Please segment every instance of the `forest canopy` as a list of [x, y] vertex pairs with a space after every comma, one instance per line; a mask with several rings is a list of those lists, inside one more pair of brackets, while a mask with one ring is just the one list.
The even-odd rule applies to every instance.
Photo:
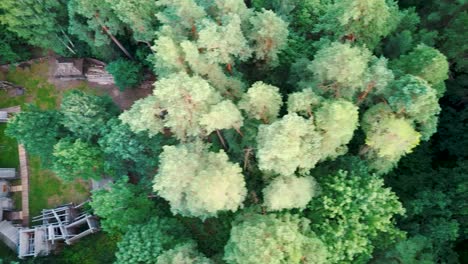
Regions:
[[110, 98], [74, 90], [66, 93], [57, 109], [46, 110], [32, 104], [10, 120], [5, 133], [23, 143], [30, 154], [40, 157], [43, 167], [51, 170], [63, 181], [111, 178], [113, 182], [108, 188], [91, 192], [90, 208], [101, 220], [102, 229], [107, 235], [118, 237], [114, 263], [237, 263], [241, 264], [300, 263], [462, 263], [467, 260], [468, 142], [468, 90], [466, 29], [468, 4], [464, 1], [372, 0], [252, 1], [234, 0], [138, 0], [62, 0], [1, 0], [0, 5], [0, 63], [14, 63], [30, 57], [33, 50], [51, 51], [64, 57], [91, 57], [106, 61], [119, 90], [138, 91], [140, 82], [152, 75], [153, 88], [149, 96], [136, 100], [129, 109], [120, 110]]

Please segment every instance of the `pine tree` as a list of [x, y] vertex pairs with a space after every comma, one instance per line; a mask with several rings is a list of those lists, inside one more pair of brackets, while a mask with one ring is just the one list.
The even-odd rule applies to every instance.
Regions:
[[312, 263], [316, 264], [327, 263], [328, 253], [323, 243], [310, 230], [308, 220], [291, 214], [285, 214], [281, 216], [252, 214], [240, 218], [234, 225], [231, 231], [230, 238], [225, 248], [224, 260], [228, 263], [243, 263], [248, 264], [259, 263], [263, 264], [290, 263]]
[[318, 191], [317, 183], [312, 176], [302, 177], [288, 176], [290, 177], [280, 177], [276, 178], [263, 189], [264, 200], [264, 204], [269, 211], [277, 211], [285, 209], [291, 209], [295, 208], [304, 209], [313, 197], [317, 195]]
[[170, 146], [165, 146], [160, 158], [160, 165], [158, 173], [155, 177], [153, 187], [155, 192], [168, 201], [171, 206], [171, 211], [175, 214], [197, 217], [204, 219], [215, 216], [218, 212], [225, 211], [230, 211], [234, 212], [243, 206], [242, 203], [246, 195], [246, 191], [244, 178], [242, 174], [242, 170], [238, 164], [232, 163], [228, 160], [228, 156], [222, 150], [217, 153], [208, 151], [206, 146], [199, 142], [186, 145]]

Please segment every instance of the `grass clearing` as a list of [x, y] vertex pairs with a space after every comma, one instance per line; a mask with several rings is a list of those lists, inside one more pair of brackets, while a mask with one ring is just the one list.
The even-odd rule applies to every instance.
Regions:
[[[42, 209], [54, 207], [61, 204], [72, 202], [79, 203], [85, 200], [90, 196], [88, 182], [80, 181], [65, 183], [55, 176], [52, 171], [42, 168], [39, 158], [29, 155], [30, 183], [30, 199], [29, 203], [30, 207], [30, 217], [38, 215]], [[60, 90], [47, 81], [48, 67], [47, 62], [33, 64], [27, 68], [22, 69], [18, 67], [10, 70], [6, 75], [0, 75], [0, 79], [4, 79], [20, 86], [24, 87], [26, 91], [24, 95], [11, 97], [4, 90], [0, 91], [0, 108], [14, 106], [18, 105], [23, 106], [30, 103], [38, 106], [43, 109], [54, 109], [58, 108], [62, 97], [66, 89]], [[0, 124], [0, 167], [10, 167], [19, 168], [18, 152], [17, 143], [14, 139], [8, 138], [4, 133], [7, 124]], [[98, 93], [96, 90], [84, 84], [78, 85], [77, 89], [90, 93]], [[18, 193], [14, 193], [13, 198], [18, 209], [21, 209], [21, 195]]]

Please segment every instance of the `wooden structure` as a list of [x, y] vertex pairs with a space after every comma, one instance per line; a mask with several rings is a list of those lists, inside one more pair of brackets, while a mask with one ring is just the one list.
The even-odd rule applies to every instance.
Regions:
[[0, 240], [2, 240], [8, 247], [14, 251], [18, 250], [17, 249], [18, 241], [19, 240], [18, 233], [18, 228], [15, 226], [9, 221], [0, 221]]
[[87, 63], [86, 71], [85, 75], [88, 81], [102, 85], [113, 85], [115, 82], [113, 77], [110, 73], [106, 71], [106, 64], [103, 62], [95, 59], [89, 58], [86, 59]]
[[23, 226], [28, 226], [29, 224], [29, 168], [27, 154], [25, 149], [23, 145], [19, 143], [18, 148], [20, 167], [20, 171], [22, 190], [22, 194], [21, 192], [22, 198], [22, 222]]
[[4, 111], [0, 111], [0, 122], [2, 123], [6, 123], [8, 120], [8, 113]]
[[9, 180], [16, 179], [17, 177], [16, 169], [12, 168], [0, 168], [0, 179], [5, 180]]
[[54, 71], [53, 76], [56, 78], [63, 80], [81, 80], [85, 79], [85, 77], [83, 73], [83, 59], [61, 58], [57, 58], [54, 67]]
[[67, 204], [51, 209], [43, 209], [41, 215], [33, 218], [32, 222], [40, 222], [41, 224], [32, 228], [19, 229], [18, 253], [18, 257], [21, 258], [32, 256], [34, 257], [47, 255], [56, 248], [58, 243], [63, 242], [70, 245], [85, 236], [99, 231], [99, 225], [96, 217], [86, 213], [80, 213], [80, 209], [81, 205], [75, 206], [72, 204]]

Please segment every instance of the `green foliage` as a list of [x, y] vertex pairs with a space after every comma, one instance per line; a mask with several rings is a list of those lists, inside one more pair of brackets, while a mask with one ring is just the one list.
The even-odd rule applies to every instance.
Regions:
[[432, 88], [426, 81], [417, 77], [410, 75], [405, 75], [400, 79], [391, 83], [387, 90], [385, 96], [390, 106], [395, 113], [402, 113], [409, 119], [418, 124], [418, 128], [422, 135], [422, 140], [428, 140], [432, 134], [436, 133], [437, 116], [440, 111], [440, 107], [438, 103], [438, 99], [436, 90]]
[[318, 187], [314, 178], [310, 176], [304, 177], [299, 177], [292, 176], [288, 177], [280, 177], [276, 178], [268, 185], [263, 189], [264, 203], [268, 211], [277, 211], [285, 209], [291, 209], [295, 208], [304, 209], [313, 197], [317, 195], [318, 191]]
[[309, 70], [313, 73], [314, 79], [319, 83], [315, 91], [319, 94], [328, 94], [330, 93], [336, 97], [351, 99], [356, 93], [361, 91], [364, 89], [363, 80], [372, 54], [365, 48], [357, 47], [353, 47], [349, 44], [344, 44], [337, 42], [331, 43], [331, 45], [324, 47], [317, 52], [313, 61], [309, 66]]
[[97, 179], [101, 177], [104, 172], [103, 167], [103, 156], [100, 149], [83, 141], [80, 139], [73, 141], [69, 138], [65, 138], [60, 140], [55, 144], [53, 152], [53, 161], [52, 170], [56, 173], [58, 177], [66, 181], [70, 181], [78, 178], [85, 179], [90, 179], [92, 178]]
[[45, 164], [50, 163], [53, 150], [53, 147], [61, 136], [63, 136], [63, 128], [60, 123], [62, 116], [58, 111], [52, 110], [42, 110], [32, 105], [30, 106], [14, 116], [14, 118], [10, 119], [6, 131], [5, 129], [5, 134], [16, 139], [23, 144], [29, 153], [39, 156]]
[[0, 23], [0, 64], [5, 64], [17, 62], [23, 60], [25, 60], [30, 57], [30, 52], [26, 49], [30, 48], [25, 44], [25, 40], [18, 37], [13, 33], [9, 31]]
[[308, 220], [294, 215], [286, 214], [281, 216], [253, 214], [244, 216], [237, 220], [232, 229], [230, 238], [225, 248], [224, 260], [228, 263], [262, 264], [291, 263], [327, 263], [328, 253], [323, 243], [310, 230]]
[[372, 107], [366, 111], [363, 117], [362, 125], [366, 138], [365, 142], [367, 146], [361, 152], [367, 156], [369, 163], [371, 169], [379, 173], [385, 173], [394, 167], [401, 157], [411, 152], [413, 148], [419, 144], [421, 136], [413, 127], [410, 121], [403, 118], [399, 118], [391, 111], [390, 107], [382, 103]]
[[143, 223], [147, 222], [154, 213], [152, 203], [148, 198], [144, 188], [127, 183], [128, 179], [127, 177], [123, 177], [110, 185], [108, 190], [104, 189], [94, 191], [92, 197], [90, 204], [95, 214], [101, 218], [101, 225], [104, 231], [111, 233], [124, 233], [128, 231], [131, 225]]
[[106, 1], [94, 0], [70, 0], [68, 2], [69, 32], [74, 35], [80, 40], [86, 43], [91, 49], [92, 54], [108, 59], [112, 57], [111, 39], [104, 29], [104, 27], [113, 35], [124, 34], [124, 24], [121, 22], [113, 11], [111, 7]]
[[450, 60], [455, 62], [454, 68], [460, 72], [467, 72], [468, 68], [468, 63], [466, 57], [468, 50], [468, 45], [465, 40], [464, 35], [466, 35], [465, 27], [468, 22], [468, 11], [464, 11], [451, 18], [453, 19], [449, 24], [448, 22], [448, 27], [443, 29], [441, 39], [441, 44], [440, 46], [441, 50]]
[[448, 77], [448, 68], [449, 66], [446, 57], [436, 49], [427, 46], [423, 44], [419, 45], [412, 51], [406, 55], [401, 56], [398, 60], [394, 61], [393, 66], [397, 73], [402, 74], [409, 74], [420, 77], [428, 82], [433, 88], [437, 90], [437, 94], [440, 98], [445, 91], [445, 86], [443, 83]]
[[160, 165], [158, 173], [155, 177], [153, 188], [160, 196], [169, 201], [172, 213], [187, 216], [199, 217], [202, 219], [215, 216], [220, 211], [230, 211], [234, 212], [241, 208], [246, 195], [245, 183], [241, 168], [238, 164], [232, 163], [228, 160], [228, 156], [222, 150], [217, 153], [208, 151], [206, 146], [199, 142], [188, 145], [165, 146], [160, 158]]
[[157, 166], [158, 160], [158, 156], [162, 149], [163, 140], [161, 135], [150, 137], [144, 132], [133, 133], [127, 124], [123, 124], [117, 119], [112, 119], [107, 123], [107, 127], [102, 132], [102, 136], [98, 142], [101, 149], [106, 157], [105, 163], [111, 168], [118, 168], [124, 164], [126, 170], [139, 175], [144, 176], [153, 171]]
[[156, 96], [149, 96], [144, 98], [136, 101], [129, 110], [123, 112], [118, 118], [125, 124], [127, 124], [134, 133], [146, 132], [151, 137], [155, 136], [163, 130], [163, 125], [160, 116], [162, 117], [163, 109], [158, 106], [157, 100]]
[[320, 145], [322, 137], [316, 130], [312, 120], [305, 119], [293, 113], [285, 116], [269, 125], [260, 125], [257, 138], [258, 149], [256, 153], [259, 169], [266, 171], [270, 171], [281, 175], [288, 176], [292, 175], [299, 169], [300, 172], [305, 172], [313, 168], [321, 158]]
[[315, 123], [318, 131], [320, 131], [322, 136], [321, 147], [322, 159], [329, 158], [333, 159], [340, 155], [346, 154], [347, 150], [346, 145], [350, 142], [358, 125], [358, 108], [350, 102], [342, 100], [338, 100], [334, 101], [327, 101], [323, 102], [321, 107], [315, 112]]
[[388, 188], [384, 188], [383, 180], [366, 172], [367, 168], [357, 167], [361, 169], [354, 171], [340, 171], [334, 174], [318, 178], [321, 189], [321, 195], [314, 199], [309, 206], [309, 214], [312, 229], [325, 244], [330, 252], [329, 263], [365, 263], [371, 256], [374, 248], [384, 248], [403, 234], [394, 226], [394, 216], [405, 212], [396, 195]]
[[268, 10], [262, 10], [261, 12], [257, 12], [256, 15], [250, 18], [250, 22], [252, 26], [251, 32], [249, 36], [250, 40], [254, 43], [253, 50], [256, 59], [266, 61], [268, 64], [273, 65], [277, 64], [277, 54], [286, 47], [286, 42], [288, 34], [287, 24], [273, 12]]
[[[154, 90], [154, 94], [157, 107], [163, 109], [167, 112], [162, 120], [164, 127], [170, 128], [177, 138], [181, 140], [185, 140], [189, 137], [194, 137], [202, 135], [206, 135], [217, 129], [235, 128], [239, 128], [242, 124], [243, 119], [238, 109], [234, 107], [230, 101], [222, 101], [221, 95], [205, 80], [197, 76], [191, 77], [184, 73], [179, 73], [160, 80], [156, 84], [158, 88]], [[229, 115], [225, 119], [221, 115]], [[227, 104], [229, 108], [224, 108]], [[231, 110], [231, 112], [226, 111]]]
[[193, 243], [187, 243], [178, 245], [173, 249], [163, 252], [157, 259], [156, 264], [171, 264], [175, 263], [192, 264], [210, 264], [215, 263], [196, 250], [196, 245]]
[[174, 248], [177, 244], [187, 242], [188, 236], [184, 227], [177, 221], [171, 218], [158, 218], [154, 217], [148, 222], [149, 223], [131, 226], [129, 230], [118, 244], [118, 250], [116, 254], [116, 264], [150, 264], [157, 263], [157, 258], [165, 251]]
[[335, 1], [327, 7], [324, 15], [320, 17], [320, 20], [314, 31], [322, 31], [334, 41], [347, 38], [354, 39], [358, 44], [368, 46], [371, 50], [376, 46], [380, 39], [386, 36], [396, 28], [400, 18], [397, 5], [393, 0], [342, 0], [340, 1]]
[[154, 64], [156, 73], [165, 76], [175, 72], [183, 72], [203, 76], [215, 88], [224, 95], [233, 98], [238, 98], [243, 89], [244, 84], [237, 78], [241, 75], [235, 66], [239, 63], [252, 59], [264, 66], [274, 66], [277, 62], [278, 53], [286, 47], [286, 41], [288, 32], [286, 23], [270, 11], [255, 12], [247, 8], [243, 1], [237, 0], [229, 1], [199, 2], [193, 1], [159, 1], [157, 5], [163, 8], [157, 15], [162, 25], [157, 33], [158, 37], [153, 48], [155, 52]]
[[74, 90], [65, 94], [61, 104], [61, 113], [63, 114], [62, 123], [65, 127], [75, 134], [76, 136], [86, 140], [89, 140], [98, 135], [101, 129], [105, 126], [107, 121], [116, 113], [116, 109], [109, 97], [100, 97], [88, 94], [78, 90]]
[[116, 84], [122, 92], [127, 88], [132, 88], [139, 84], [142, 80], [142, 75], [143, 75], [141, 66], [135, 62], [121, 59], [109, 63], [106, 67], [106, 70], [113, 75]]
[[405, 240], [398, 243], [391, 249], [386, 252], [381, 256], [375, 259], [370, 263], [395, 264], [401, 263], [414, 264], [430, 264], [435, 263], [430, 240], [423, 236], [418, 235]]
[[252, 85], [244, 95], [239, 103], [239, 108], [245, 111], [247, 115], [251, 118], [261, 120], [265, 123], [270, 123], [275, 120], [278, 116], [280, 108], [283, 104], [281, 96], [277, 87], [260, 82], [257, 82]]
[[50, 0], [39, 1], [29, 0], [18, 1], [14, 0], [3, 0], [0, 4], [0, 24], [4, 24], [7, 30], [15, 34], [20, 38], [25, 40], [28, 44], [46, 49], [51, 49], [60, 54], [65, 54], [74, 53], [72, 48], [74, 44], [65, 31], [67, 23], [67, 14], [66, 7], [62, 1]]
[[150, 0], [105, 0], [106, 4], [110, 7], [117, 18], [128, 26], [132, 31], [134, 41], [149, 42], [154, 40], [155, 36], [154, 32], [156, 31], [158, 24], [155, 14], [157, 10], [157, 2]]

